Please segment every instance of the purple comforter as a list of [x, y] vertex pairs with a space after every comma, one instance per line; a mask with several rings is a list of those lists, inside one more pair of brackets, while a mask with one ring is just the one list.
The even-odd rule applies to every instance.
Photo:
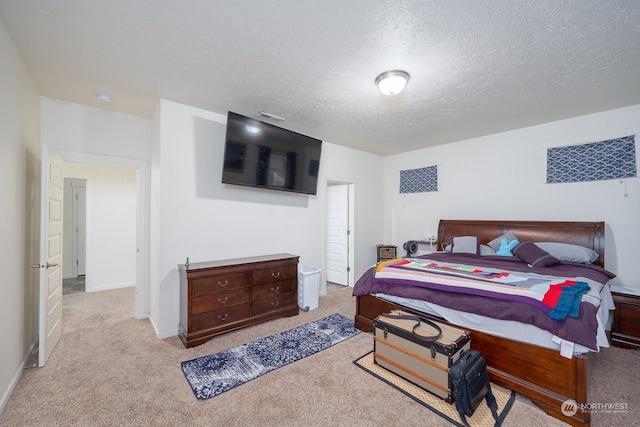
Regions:
[[[582, 302], [579, 317], [568, 317], [561, 321], [554, 320], [536, 308], [527, 304], [474, 295], [470, 295], [434, 290], [416, 286], [407, 286], [400, 283], [374, 281], [373, 271], [369, 268], [354, 285], [353, 296], [381, 293], [403, 297], [423, 300], [449, 308], [504, 320], [510, 320], [533, 325], [552, 333], [557, 336], [595, 350], [597, 329], [597, 307], [587, 302]], [[615, 275], [597, 266], [564, 262], [551, 267], [534, 269], [516, 257], [485, 256], [481, 257], [460, 254], [436, 253], [423, 257], [436, 260], [461, 263], [520, 272], [536, 273], [567, 278], [584, 277], [604, 284]]]

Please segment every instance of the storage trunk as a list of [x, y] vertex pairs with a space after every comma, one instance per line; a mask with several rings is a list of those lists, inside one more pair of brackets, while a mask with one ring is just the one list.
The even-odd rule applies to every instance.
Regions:
[[[375, 363], [385, 368], [432, 393], [449, 403], [453, 402], [450, 372], [451, 367], [459, 358], [462, 350], [469, 350], [471, 341], [469, 331], [453, 327], [439, 322], [435, 322], [442, 330], [441, 336], [435, 341], [426, 342], [420, 339], [426, 337], [437, 335], [437, 330], [422, 320], [414, 333], [414, 326], [417, 320], [398, 319], [387, 317], [383, 314], [374, 319], [374, 356]], [[394, 312], [393, 315], [412, 315], [402, 312]]]

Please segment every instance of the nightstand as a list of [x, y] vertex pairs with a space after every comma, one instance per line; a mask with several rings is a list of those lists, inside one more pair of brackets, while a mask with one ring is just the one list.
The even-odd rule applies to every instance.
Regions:
[[612, 345], [619, 347], [635, 349], [640, 349], [640, 295], [636, 295], [612, 292], [613, 299], [615, 303], [616, 308], [613, 313], [612, 340]]
[[391, 245], [379, 244], [377, 246], [377, 262], [384, 260], [396, 258], [396, 246]]

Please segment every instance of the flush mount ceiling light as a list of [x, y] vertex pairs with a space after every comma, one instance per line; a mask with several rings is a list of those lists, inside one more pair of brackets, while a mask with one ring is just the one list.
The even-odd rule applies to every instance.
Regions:
[[112, 102], [112, 98], [108, 95], [103, 93], [99, 93], [95, 95], [98, 100], [99, 101], [103, 103], [110, 103]]
[[399, 93], [403, 90], [406, 85], [408, 81], [410, 76], [406, 71], [400, 70], [394, 70], [390, 71], [387, 71], [377, 76], [375, 80], [376, 84], [384, 95], [395, 95]]

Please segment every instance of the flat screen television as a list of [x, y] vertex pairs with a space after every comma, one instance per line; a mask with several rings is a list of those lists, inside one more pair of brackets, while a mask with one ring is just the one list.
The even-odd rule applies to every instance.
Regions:
[[226, 130], [222, 183], [316, 195], [322, 141], [317, 139], [294, 132], [228, 111]]

